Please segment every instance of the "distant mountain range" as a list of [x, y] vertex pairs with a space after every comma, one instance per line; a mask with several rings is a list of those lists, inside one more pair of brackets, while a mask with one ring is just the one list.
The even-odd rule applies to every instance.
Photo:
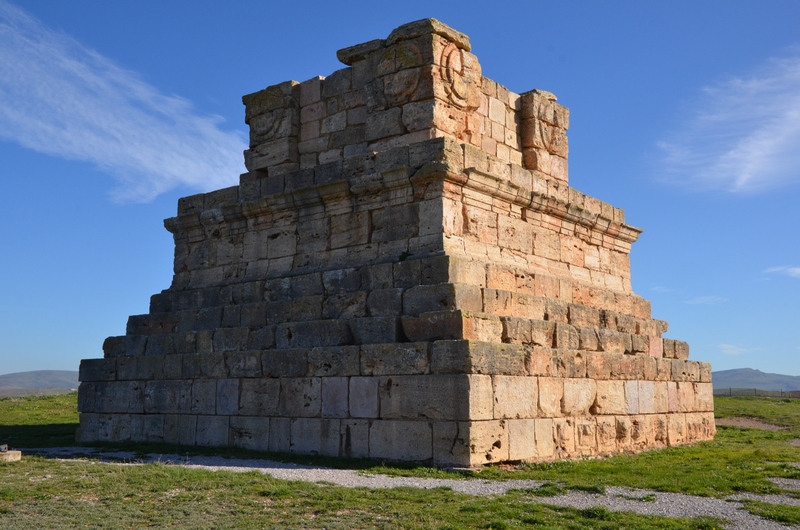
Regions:
[[0, 397], [16, 397], [29, 395], [44, 394], [50, 395], [69, 392], [78, 389], [78, 371], [50, 370], [41, 370], [0, 375]]
[[715, 389], [728, 388], [756, 388], [760, 390], [782, 390], [787, 391], [800, 390], [800, 376], [792, 376], [777, 374], [765, 373], [755, 369], [745, 368], [719, 371], [712, 372], [712, 381]]

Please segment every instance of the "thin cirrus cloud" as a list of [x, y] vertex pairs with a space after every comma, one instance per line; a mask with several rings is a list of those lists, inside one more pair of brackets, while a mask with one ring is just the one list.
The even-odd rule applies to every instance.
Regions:
[[684, 126], [657, 144], [663, 155], [664, 180], [703, 190], [723, 190], [735, 193], [757, 193], [800, 182], [800, 105], [800, 47], [796, 47], [786, 57], [769, 59], [756, 74], [746, 78], [731, 78], [704, 89]]
[[113, 195], [119, 202], [147, 201], [175, 187], [184, 186], [205, 191], [235, 184], [242, 169], [242, 151], [245, 146], [243, 134], [219, 130], [220, 118], [197, 115], [187, 101], [177, 97], [163, 95], [132, 72], [123, 69], [93, 50], [62, 33], [54, 32], [17, 7], [0, 0], [0, 138], [49, 155], [88, 162], [113, 175], [119, 183]]
[[698, 296], [684, 301], [685, 304], [696, 305], [712, 305], [720, 303], [727, 300], [723, 297], [712, 295], [708, 295], [706, 296]]
[[800, 267], [781, 266], [777, 267], [767, 268], [765, 272], [769, 274], [780, 274], [796, 278], [800, 278]]
[[718, 345], [719, 349], [726, 355], [741, 355], [749, 352], [753, 350], [739, 346], [730, 344], [723, 344]]

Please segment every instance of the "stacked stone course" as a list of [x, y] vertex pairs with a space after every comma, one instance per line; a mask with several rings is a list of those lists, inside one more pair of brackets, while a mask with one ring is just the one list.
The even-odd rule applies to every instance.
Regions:
[[551, 93], [537, 90], [517, 95], [483, 76], [467, 37], [430, 18], [402, 26], [388, 37], [338, 51], [339, 60], [349, 66], [325, 78], [277, 84], [243, 98], [251, 140], [239, 186], [180, 199], [177, 217], [164, 221], [176, 242], [173, 286], [151, 298], [150, 314], [130, 317], [125, 336], [106, 339], [103, 358], [81, 361], [79, 400], [81, 441], [155, 441], [191, 445], [231, 445], [260, 450], [433, 462], [438, 465], [471, 466], [510, 460], [551, 460], [675, 445], [713, 438], [715, 432], [710, 365], [688, 360], [688, 344], [662, 337], [668, 325], [651, 317], [649, 302], [631, 291], [629, 251], [641, 230], [625, 224], [624, 212], [567, 186], [567, 111]]

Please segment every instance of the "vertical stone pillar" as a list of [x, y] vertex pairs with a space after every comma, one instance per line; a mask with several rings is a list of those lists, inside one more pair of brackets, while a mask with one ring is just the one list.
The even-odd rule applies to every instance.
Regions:
[[568, 144], [566, 132], [569, 126], [569, 110], [556, 102], [556, 96], [549, 92], [535, 89], [521, 95], [520, 136], [523, 155], [523, 164], [526, 169], [534, 170], [561, 181], [568, 182]]

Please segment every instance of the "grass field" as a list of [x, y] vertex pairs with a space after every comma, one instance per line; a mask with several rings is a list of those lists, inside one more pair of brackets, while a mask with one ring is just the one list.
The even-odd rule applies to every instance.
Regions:
[[[716, 440], [689, 447], [673, 448], [604, 459], [489, 468], [480, 473], [481, 478], [499, 480], [529, 478], [550, 483], [537, 491], [515, 491], [503, 496], [476, 498], [446, 490], [368, 490], [316, 484], [284, 482], [256, 473], [211, 472], [164, 465], [111, 466], [85, 460], [58, 461], [29, 456], [19, 463], [0, 464], [0, 528], [54, 527], [127, 528], [146, 526], [182, 528], [256, 528], [285, 527], [334, 528], [513, 528], [530, 526], [558, 528], [719, 528], [719, 521], [708, 519], [671, 519], [610, 512], [604, 509], [577, 510], [545, 506], [546, 496], [570, 489], [597, 491], [615, 485], [717, 497], [737, 492], [778, 493], [782, 490], [767, 479], [773, 477], [800, 479], [800, 469], [788, 464], [800, 462], [800, 448], [788, 442], [800, 438], [800, 400], [733, 398], [716, 398], [717, 416], [752, 416], [786, 428], [777, 432], [720, 426]], [[75, 393], [70, 395], [0, 400], [0, 441], [17, 447], [72, 446], [77, 420]], [[394, 466], [372, 461], [351, 461], [270, 454], [280, 459], [359, 469], [367, 473], [457, 478], [464, 476], [421, 466]], [[746, 508], [753, 513], [785, 523], [800, 523], [800, 509], [751, 501]], [[186, 453], [186, 449], [164, 446], [137, 446], [138, 451]], [[235, 450], [198, 450], [197, 453], [214, 453], [241, 457], [265, 455]]]

